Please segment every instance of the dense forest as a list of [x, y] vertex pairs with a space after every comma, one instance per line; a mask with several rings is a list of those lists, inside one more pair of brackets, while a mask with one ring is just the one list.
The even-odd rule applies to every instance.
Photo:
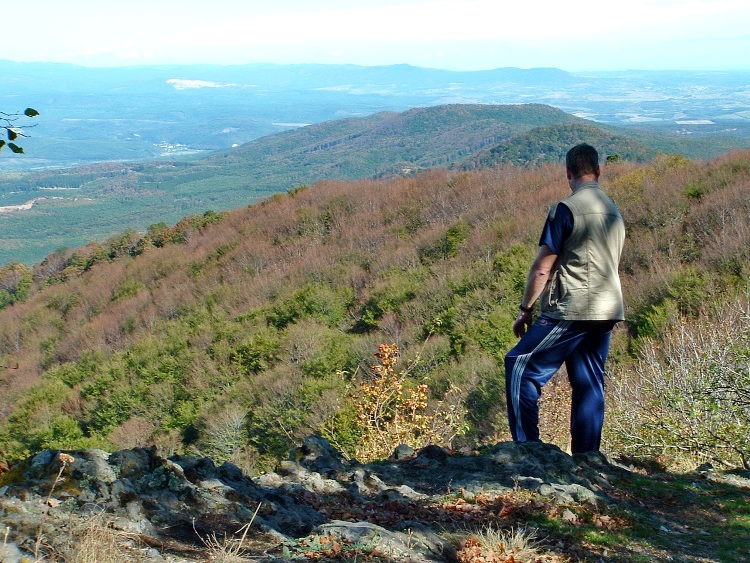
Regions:
[[[405, 177], [347, 182], [325, 181], [272, 196], [252, 206], [185, 217], [177, 225], [153, 224], [145, 235], [131, 231], [73, 250], [54, 252], [33, 268], [12, 262], [0, 270], [0, 388], [0, 447], [8, 459], [18, 459], [45, 448], [100, 447], [107, 450], [154, 443], [162, 453], [199, 452], [253, 471], [264, 470], [306, 434], [321, 433], [350, 456], [364, 458], [380, 456], [393, 435], [415, 447], [432, 441], [455, 449], [508, 440], [501, 359], [515, 341], [510, 328], [547, 209], [568, 191], [561, 165], [542, 163], [530, 168], [504, 164], [468, 171], [433, 169]], [[635, 456], [658, 454], [671, 464], [708, 460], [750, 468], [748, 373], [750, 230], [750, 151], [732, 153], [706, 162], [661, 154], [646, 162], [620, 161], [603, 165], [602, 184], [620, 206], [629, 230], [621, 268], [628, 320], [616, 329], [609, 366], [609, 401], [603, 448]], [[567, 448], [566, 381], [563, 372], [544, 390], [543, 439]]]

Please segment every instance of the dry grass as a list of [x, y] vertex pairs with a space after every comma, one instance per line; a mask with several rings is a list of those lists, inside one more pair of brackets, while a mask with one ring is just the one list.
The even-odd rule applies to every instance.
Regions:
[[58, 547], [61, 561], [72, 561], [78, 563], [137, 563], [150, 560], [146, 555], [140, 552], [136, 536], [112, 528], [107, 515], [102, 513], [94, 516], [82, 524], [76, 531], [74, 541], [63, 547]]
[[[243, 545], [254, 520], [261, 507], [259, 503], [250, 521], [239, 529], [234, 535], [230, 536], [225, 535], [220, 537], [213, 533], [204, 537], [196, 532], [199, 538], [208, 551], [208, 561], [220, 563], [240, 563], [251, 560], [246, 556], [246, 549]], [[237, 539], [238, 533], [242, 535]]]
[[499, 529], [492, 526], [488, 526], [479, 533], [469, 538], [459, 552], [459, 562], [466, 563], [477, 561], [488, 563], [512, 562], [519, 563], [535, 563], [546, 559], [535, 531], [518, 528], [506, 530]]

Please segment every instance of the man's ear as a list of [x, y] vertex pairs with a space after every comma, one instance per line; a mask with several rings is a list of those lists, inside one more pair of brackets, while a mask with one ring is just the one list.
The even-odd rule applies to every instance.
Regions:
[[572, 178], [572, 174], [570, 168], [567, 168], [566, 166], [566, 174], [567, 180], [571, 180]]
[[597, 165], [595, 171], [595, 175], [597, 179], [600, 175], [600, 167], [601, 166]]

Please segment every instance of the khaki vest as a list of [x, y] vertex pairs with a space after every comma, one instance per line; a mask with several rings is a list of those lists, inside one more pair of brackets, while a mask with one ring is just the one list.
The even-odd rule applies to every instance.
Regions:
[[578, 187], [563, 203], [569, 208], [573, 216], [573, 228], [571, 234], [563, 243], [547, 284], [541, 296], [541, 312], [551, 318], [569, 320], [624, 320], [624, 309], [618, 267], [625, 236], [624, 221], [617, 206], [600, 188], [598, 182], [587, 182]]

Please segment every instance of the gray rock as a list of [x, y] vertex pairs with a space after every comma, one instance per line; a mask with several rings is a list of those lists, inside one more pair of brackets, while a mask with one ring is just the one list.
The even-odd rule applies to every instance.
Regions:
[[339, 472], [344, 471], [348, 465], [341, 454], [336, 449], [332, 447], [329, 441], [319, 436], [310, 436], [305, 439], [300, 447], [292, 449], [290, 453], [290, 460], [309, 470], [328, 476], [332, 476]]
[[378, 525], [367, 522], [353, 522], [334, 521], [317, 527], [316, 532], [322, 535], [334, 537], [355, 545], [364, 553], [370, 553], [376, 550], [378, 554], [390, 560], [400, 560], [414, 562], [445, 561], [458, 561], [454, 550], [447, 541], [420, 526], [412, 530], [407, 527], [407, 532], [388, 530]]
[[83, 450], [74, 453], [75, 460], [71, 467], [71, 471], [72, 475], [80, 480], [84, 477], [100, 486], [112, 484], [118, 477], [115, 471], [109, 463], [108, 460], [110, 454], [101, 450]]
[[399, 444], [394, 450], [392, 454], [391, 458], [396, 461], [402, 461], [400, 460], [410, 459], [414, 457], [416, 453], [414, 449], [409, 446], [405, 444]]
[[417, 455], [426, 457], [426, 458], [434, 460], [440, 463], [445, 463], [449, 456], [448, 452], [443, 448], [439, 446], [435, 445], [428, 445], [418, 451]]
[[[412, 521], [408, 521], [400, 524], [396, 529], [405, 533], [420, 546], [420, 552], [423, 548], [427, 550], [439, 561], [445, 561], [451, 563], [458, 563], [458, 555], [452, 543], [441, 537], [421, 523]], [[411, 551], [416, 551], [413, 547]]]
[[120, 478], [136, 478], [149, 472], [152, 468], [152, 460], [155, 455], [155, 449], [135, 448], [137, 449], [117, 451], [111, 454], [108, 461]]
[[429, 496], [418, 493], [409, 487], [405, 485], [404, 486], [388, 488], [379, 493], [375, 498], [381, 502], [407, 502], [413, 500], [425, 500]]
[[239, 481], [243, 479], [244, 475], [239, 467], [227, 461], [225, 461], [217, 470], [219, 477], [223, 479], [227, 479], [231, 481]]
[[4, 544], [0, 544], [0, 562], [5, 563], [20, 563], [24, 560], [29, 560], [21, 551], [15, 543], [11, 542], [8, 542]]
[[[200, 522], [202, 538], [214, 533], [219, 537], [248, 523], [281, 541], [308, 536], [313, 530], [373, 549], [395, 561], [456, 561], [455, 549], [438, 532], [416, 522], [395, 522], [389, 529], [365, 522], [326, 521], [326, 503], [345, 499], [349, 502], [381, 502], [396, 507], [427, 501], [437, 495], [454, 494], [460, 490], [466, 499], [481, 492], [497, 494], [515, 487], [536, 491], [561, 504], [604, 503], [614, 478], [626, 475], [626, 469], [609, 463], [604, 455], [591, 453], [573, 458], [554, 446], [540, 443], [498, 443], [487, 454], [474, 456], [454, 455], [434, 445], [415, 451], [399, 447], [390, 462], [362, 465], [347, 461], [322, 437], [310, 437], [290, 453], [290, 461], [280, 463], [276, 471], [250, 479], [236, 466], [226, 462], [218, 467], [211, 459], [192, 456], [159, 457], [154, 448], [138, 448], [109, 454], [99, 450], [82, 450], [70, 453], [74, 459], [64, 470], [53, 496], [60, 503], [46, 514], [45, 537], [62, 545], [73, 537], [71, 531], [97, 510], [105, 510], [117, 530], [153, 539], [149, 545], [161, 545], [161, 538], [181, 529], [194, 540], [193, 522]], [[18, 479], [4, 484], [0, 498], [0, 521], [13, 530], [8, 540], [8, 559], [33, 544], [44, 513], [44, 501], [62, 466], [59, 450], [47, 450], [19, 465]], [[713, 471], [696, 474], [696, 478], [712, 478]], [[162, 555], [156, 551], [146, 558], [157, 562]]]

